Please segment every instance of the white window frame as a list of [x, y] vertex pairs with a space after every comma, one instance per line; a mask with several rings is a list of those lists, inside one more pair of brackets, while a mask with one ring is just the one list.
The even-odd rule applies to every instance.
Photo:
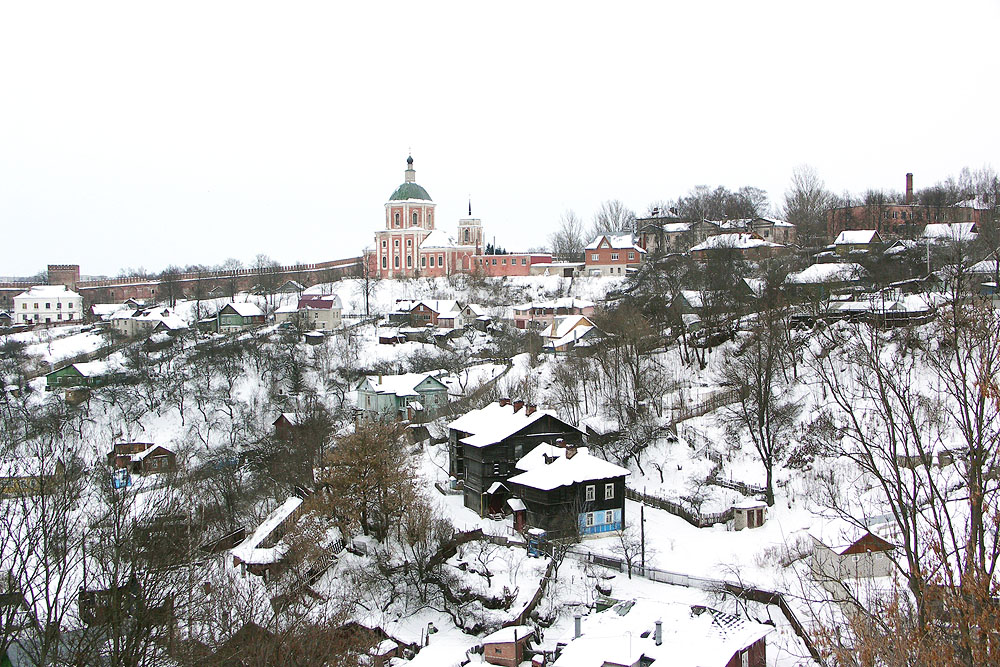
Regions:
[[618, 261], [619, 259], [619, 253], [611, 253], [611, 261]]
[[593, 511], [586, 513], [585, 526], [588, 527], [593, 527], [595, 522], [594, 515]]
[[614, 523], [614, 510], [605, 510], [605, 524], [610, 525]]
[[585, 499], [587, 502], [591, 502], [595, 501], [596, 497], [596, 489], [595, 485], [587, 485], [585, 491]]
[[599, 260], [599, 254], [597, 253], [592, 253], [591, 256], [591, 260], [595, 262]]
[[605, 500], [614, 499], [614, 483], [605, 483]]

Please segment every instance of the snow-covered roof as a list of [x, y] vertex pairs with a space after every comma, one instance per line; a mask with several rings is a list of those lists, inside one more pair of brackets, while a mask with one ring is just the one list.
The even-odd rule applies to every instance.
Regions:
[[429, 249], [435, 249], [440, 248], [445, 249], [457, 247], [458, 245], [453, 237], [442, 229], [436, 229], [426, 236], [421, 242], [419, 246], [420, 250]]
[[100, 304], [92, 304], [91, 311], [94, 316], [106, 319], [110, 316], [122, 310], [130, 310], [130, 306], [126, 304], [120, 304], [112, 303], [106, 304], [102, 303]]
[[291, 426], [296, 426], [303, 422], [305, 416], [303, 413], [293, 412], [282, 412], [279, 416], [275, 421], [275, 423], [283, 417]]
[[[555, 460], [547, 464], [542, 459], [542, 465], [538, 465], [539, 458], [533, 458], [529, 461], [519, 460], [516, 465], [520, 470], [524, 466], [534, 466], [528, 470], [509, 479], [509, 482], [541, 490], [549, 490], [584, 482], [631, 475], [627, 469], [594, 456], [581, 449], [571, 458], [566, 458], [566, 450], [554, 447], [546, 451], [550, 456], [559, 455]], [[526, 456], [533, 454], [534, 450]]]
[[428, 374], [414, 373], [409, 373], [398, 375], [368, 376], [366, 382], [376, 394], [389, 394], [401, 397], [419, 396], [416, 387], [429, 378], [440, 384], [439, 380]]
[[[523, 472], [526, 472], [545, 465], [545, 457], [553, 458], [565, 456], [565, 448], [560, 447], [547, 443], [543, 442], [521, 457], [515, 464], [515, 468]], [[578, 454], [589, 453], [588, 447], [577, 447]]]
[[484, 645], [494, 643], [508, 643], [523, 639], [534, 634], [534, 629], [530, 626], [520, 625], [513, 626], [502, 628], [482, 638], [480, 642]]
[[821, 264], [814, 264], [799, 272], [789, 274], [785, 279], [785, 284], [818, 284], [830, 282], [840, 282], [856, 280], [867, 274], [866, 270], [861, 265], [854, 263], [825, 263]]
[[873, 242], [878, 234], [877, 230], [843, 230], [834, 241], [834, 245], [842, 245], [869, 244]]
[[972, 208], [978, 210], [989, 210], [991, 207], [985, 202], [977, 198], [971, 198], [954, 203], [952, 207], [956, 207]]
[[497, 401], [482, 408], [470, 411], [449, 424], [449, 428], [471, 434], [460, 442], [475, 447], [484, 447], [505, 439], [547, 415], [558, 418], [556, 414], [550, 410], [538, 409], [528, 416], [526, 407], [522, 407], [516, 412], [512, 403], [502, 407]]
[[739, 233], [720, 234], [708, 237], [702, 242], [691, 248], [690, 251], [692, 252], [716, 249], [739, 249], [739, 250], [762, 247], [784, 247], [779, 244], [766, 241], [753, 234], [739, 232]]
[[554, 317], [552, 323], [540, 332], [540, 337], [551, 339], [557, 339], [565, 337], [577, 328], [593, 328], [594, 324], [587, 316], [581, 315], [566, 315]]
[[81, 298], [79, 294], [70, 290], [64, 285], [36, 285], [29, 288], [24, 292], [17, 296], [23, 298]]
[[86, 377], [98, 377], [108, 372], [109, 366], [107, 362], [103, 361], [93, 361], [91, 362], [83, 362], [72, 364], [73, 367], [82, 375]]
[[998, 262], [995, 260], [987, 259], [979, 262], [969, 267], [968, 271], [972, 273], [992, 275], [996, 273], [998, 268]]
[[647, 252], [636, 244], [632, 235], [628, 234], [613, 235], [609, 234], [598, 236], [586, 246], [586, 250], [593, 250], [598, 248], [603, 240], [606, 240], [611, 249], [621, 249], [636, 250], [642, 253]]
[[695, 290], [680, 290], [679, 295], [693, 308], [703, 308], [703, 297], [702, 292]]
[[262, 543], [303, 503], [302, 499], [297, 497], [289, 497], [286, 501], [270, 513], [266, 519], [258, 526], [252, 534], [232, 550], [233, 555], [246, 563], [266, 564], [276, 562], [283, 554], [285, 549], [278, 545], [268, 548], [258, 548]]
[[298, 302], [298, 309], [315, 310], [323, 310], [342, 309], [342, 303], [340, 297], [335, 294], [309, 294], [301, 296]]
[[413, 309], [422, 304], [434, 312], [440, 317], [451, 318], [460, 317], [462, 306], [457, 300], [421, 300], [414, 303]]
[[230, 302], [223, 307], [229, 307], [242, 317], [258, 317], [264, 315], [263, 311], [255, 303], [247, 302]]
[[841, 555], [860, 540], [870, 534], [881, 540], [882, 538], [875, 535], [871, 531], [856, 524], [839, 517], [833, 518], [821, 518], [812, 524], [808, 530], [808, 534], [836, 553]]
[[795, 225], [787, 221], [773, 218], [765, 217], [759, 217], [754, 219], [753, 219], [752, 223], [757, 224], [761, 222], [765, 224], [772, 225], [778, 227], [795, 227]]
[[978, 236], [976, 229], [976, 224], [973, 222], [963, 222], [959, 223], [937, 223], [927, 224], [921, 236], [924, 239], [936, 242], [959, 241], [974, 241]]
[[169, 453], [173, 453], [170, 449], [161, 445], [152, 445], [141, 452], [131, 455], [131, 460], [136, 462], [141, 461], [148, 457], [152, 453], [158, 449], [162, 449]]
[[[619, 603], [602, 612], [589, 614], [583, 618], [582, 635], [568, 642], [558, 660], [553, 663], [555, 667], [602, 667], [607, 664], [636, 665], [644, 657], [655, 667], [725, 667], [736, 653], [750, 646], [773, 631], [774, 627], [706, 607], [647, 599]], [[661, 621], [662, 643], [658, 646], [655, 639], [655, 623]]]

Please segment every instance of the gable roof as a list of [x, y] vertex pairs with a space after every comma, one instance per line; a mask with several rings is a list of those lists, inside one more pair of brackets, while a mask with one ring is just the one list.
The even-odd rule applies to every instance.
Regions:
[[428, 380], [438, 385], [440, 389], [447, 390], [447, 386], [431, 374], [411, 373], [398, 375], [369, 376], [359, 384], [358, 389], [367, 383], [371, 391], [377, 394], [388, 394], [401, 397], [418, 396], [417, 387]]
[[437, 248], [446, 249], [457, 247], [458, 245], [452, 236], [443, 230], [437, 229], [428, 234], [420, 243], [419, 250], [439, 249]]
[[495, 402], [482, 408], [470, 411], [449, 424], [449, 428], [471, 434], [460, 441], [474, 447], [484, 447], [501, 441], [523, 429], [546, 416], [551, 417], [568, 427], [575, 430], [579, 429], [566, 423], [550, 410], [539, 409], [528, 415], [525, 407], [515, 411], [513, 404], [503, 406]]
[[[578, 449], [576, 454], [571, 458], [566, 458], [566, 449], [551, 447], [542, 453], [559, 457], [547, 465], [539, 455], [529, 458], [535, 449], [515, 464], [520, 469], [528, 467], [527, 471], [511, 477], [508, 482], [546, 491], [565, 486], [591, 481], [627, 476], [631, 474], [627, 469], [589, 454], [589, 451]], [[536, 449], [546, 445], [544, 443]]]
[[843, 555], [851, 551], [854, 546], [866, 539], [871, 540], [871, 544], [880, 548], [874, 550], [886, 551], [893, 549], [893, 545], [865, 528], [838, 517], [833, 519], [818, 522], [813, 524], [808, 531], [809, 535], [839, 555]]
[[260, 544], [264, 543], [275, 529], [298, 509], [304, 500], [297, 497], [290, 497], [268, 515], [268, 516], [255, 530], [252, 534], [232, 550], [232, 554], [246, 563], [270, 563], [278, 561], [287, 549], [283, 544], [268, 548], [259, 548]]
[[690, 248], [690, 252], [718, 249], [734, 249], [741, 250], [762, 247], [784, 247], [779, 244], [767, 241], [752, 233], [740, 232], [736, 233], [721, 234], [708, 237], [702, 242]]
[[230, 309], [242, 317], [259, 317], [264, 315], [264, 312], [255, 303], [247, 302], [231, 302], [224, 305], [223, 310]]
[[[593, 241], [586, 246], [585, 250], [593, 250], [601, 247], [609, 247], [612, 249], [621, 249], [636, 250], [643, 253], [647, 252], [636, 244], [631, 234], [621, 234], [617, 235], [605, 234], [597, 236]], [[606, 241], [608, 245], [602, 246], [602, 241]]]
[[867, 275], [867, 271], [861, 265], [854, 263], [826, 263], [822, 264], [814, 264], [801, 271], [787, 275], [784, 282], [788, 284], [820, 284], [830, 282], [843, 282], [857, 280]]
[[881, 242], [882, 240], [877, 230], [845, 230], [839, 233], [833, 245], [850, 245], [857, 244], [861, 245], [876, 242]]
[[421, 300], [414, 303], [411, 311], [422, 305], [423, 305], [440, 316], [438, 317], [453, 318], [461, 315], [462, 306], [457, 300]]
[[342, 303], [339, 296], [335, 294], [310, 294], [301, 296], [298, 301], [298, 309], [321, 310], [325, 310], [342, 309]]
[[936, 242], [959, 241], [974, 241], [978, 236], [975, 222], [962, 222], [960, 223], [935, 223], [927, 224], [921, 236], [924, 239]]

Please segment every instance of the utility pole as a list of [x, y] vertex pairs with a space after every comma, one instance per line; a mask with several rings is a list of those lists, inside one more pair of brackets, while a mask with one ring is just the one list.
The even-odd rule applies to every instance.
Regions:
[[645, 574], [645, 532], [644, 528], [645, 488], [644, 486], [643, 495], [643, 500], [640, 506], [640, 522], [641, 544], [641, 564], [643, 577]]

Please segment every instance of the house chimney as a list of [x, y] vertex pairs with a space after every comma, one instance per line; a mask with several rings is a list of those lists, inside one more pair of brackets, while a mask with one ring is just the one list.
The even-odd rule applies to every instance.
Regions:
[[658, 646], [662, 644], [662, 621], [658, 619], [655, 623], [654, 637], [655, 643]]
[[555, 441], [555, 446], [561, 448], [565, 448], [565, 440], [562, 438], [557, 438]]
[[566, 448], [566, 459], [568, 460], [573, 458], [577, 453], [577, 447], [574, 443], [574, 445], [568, 445]]
[[514, 413], [520, 410], [524, 405], [524, 401], [520, 399], [515, 399], [513, 402]]
[[503, 397], [499, 399], [499, 404], [501, 407], [505, 407], [510, 404], [510, 399], [506, 397]]
[[912, 204], [913, 200], [913, 173], [906, 173], [906, 187], [905, 202], [907, 205]]
[[532, 415], [536, 410], [537, 406], [533, 404], [527, 404], [525, 408], [525, 415], [528, 416]]
[[574, 639], [578, 638], [582, 635], [582, 631], [581, 624], [582, 618], [580, 614], [576, 614], [574, 617]]

